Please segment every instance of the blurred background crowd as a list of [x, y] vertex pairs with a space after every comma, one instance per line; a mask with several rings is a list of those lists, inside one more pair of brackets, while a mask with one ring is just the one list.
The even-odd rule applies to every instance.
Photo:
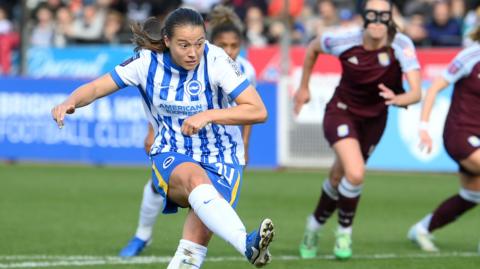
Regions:
[[[125, 0], [26, 0], [22, 1], [0, 0], [0, 73], [8, 74], [10, 70], [11, 53], [18, 48], [21, 41], [29, 46], [60, 47], [81, 44], [130, 44], [130, 25], [135, 22], [142, 21], [151, 16], [163, 17], [170, 11], [180, 6], [186, 6], [194, 8], [206, 16], [215, 4], [223, 4], [233, 7], [245, 24], [246, 45], [260, 47], [278, 43], [289, 26], [292, 43], [298, 45], [306, 44], [309, 40], [327, 29], [341, 31], [346, 28], [362, 26], [360, 17], [361, 1], [333, 0], [289, 0], [288, 23], [284, 23], [284, 0]], [[399, 29], [411, 37], [418, 47], [457, 47], [468, 44], [468, 33], [480, 20], [480, 0], [395, 0], [394, 18]]]

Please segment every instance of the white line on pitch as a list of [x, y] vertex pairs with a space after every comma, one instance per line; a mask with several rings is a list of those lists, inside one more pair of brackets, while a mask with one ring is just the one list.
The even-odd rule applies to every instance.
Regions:
[[[33, 268], [50, 267], [67, 266], [74, 267], [100, 265], [144, 264], [161, 264], [168, 263], [171, 257], [167, 256], [153, 256], [137, 257], [129, 259], [125, 259], [114, 256], [68, 256], [46, 255], [0, 255], [0, 260], [4, 260], [0, 265], [0, 269], [19, 268]], [[441, 258], [464, 257], [480, 257], [479, 253], [471, 252], [447, 252], [443, 253], [437, 253], [433, 254], [429, 253], [397, 254], [390, 253], [380, 254], [353, 255], [353, 260], [377, 260], [415, 258], [421, 259], [424, 258]], [[241, 261], [245, 261], [244, 257], [236, 256], [225, 256], [221, 257], [213, 257], [205, 259], [208, 262]], [[282, 261], [300, 260], [299, 256], [273, 256], [273, 260]], [[331, 255], [320, 255], [314, 259], [321, 260], [331, 260], [335, 258]]]

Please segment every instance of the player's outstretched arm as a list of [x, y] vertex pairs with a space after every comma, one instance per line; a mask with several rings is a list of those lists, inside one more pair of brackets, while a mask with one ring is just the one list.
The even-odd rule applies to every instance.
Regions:
[[431, 113], [437, 94], [442, 90], [446, 88], [450, 83], [443, 78], [442, 76], [435, 80], [427, 91], [421, 112], [421, 120], [419, 128], [420, 144], [420, 148], [425, 148], [428, 153], [432, 150], [432, 140], [428, 132], [428, 125], [429, 117]]
[[321, 37], [317, 37], [310, 42], [307, 48], [303, 66], [300, 86], [296, 92], [294, 98], [294, 111], [295, 115], [299, 114], [304, 104], [310, 102], [310, 93], [308, 85], [314, 65], [317, 59], [318, 55], [322, 52], [321, 45]]
[[76, 89], [65, 101], [58, 105], [53, 108], [51, 112], [54, 120], [60, 128], [63, 127], [65, 115], [74, 113], [75, 109], [81, 107], [85, 106], [91, 103], [95, 100], [102, 97], [107, 95], [119, 89], [117, 85], [114, 81], [110, 74], [107, 74], [91, 82], [84, 84]]

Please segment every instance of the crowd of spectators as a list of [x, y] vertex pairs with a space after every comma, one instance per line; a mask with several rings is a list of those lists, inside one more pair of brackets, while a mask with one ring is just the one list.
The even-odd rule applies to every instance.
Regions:
[[[72, 0], [26, 0], [26, 9], [20, 5], [21, 1], [0, 0], [0, 73], [8, 73], [9, 51], [18, 47], [20, 27], [25, 27], [27, 41], [30, 46], [57, 47], [79, 44], [119, 44], [130, 43], [130, 25], [152, 16], [164, 17], [170, 11], [180, 6], [188, 6], [196, 9], [206, 16], [215, 4], [225, 4], [233, 7], [245, 24], [245, 34], [248, 45], [260, 47], [278, 43], [289, 27], [293, 44], [306, 44], [310, 39], [326, 30], [340, 31], [349, 27], [361, 27], [361, 19], [359, 13], [362, 1], [330, 0], [289, 0], [288, 21], [287, 25], [283, 23], [283, 8], [284, 0]], [[410, 36], [417, 46], [429, 46], [442, 47], [459, 46], [468, 44], [468, 33], [480, 20], [480, 0], [406, 0], [404, 1], [395, 1], [394, 18], [400, 30]]]

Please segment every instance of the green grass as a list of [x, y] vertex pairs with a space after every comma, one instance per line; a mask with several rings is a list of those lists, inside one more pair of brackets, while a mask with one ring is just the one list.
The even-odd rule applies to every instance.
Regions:
[[[439, 202], [458, 191], [457, 177], [452, 174], [429, 174], [369, 172], [354, 226], [354, 258], [346, 263], [329, 259], [333, 245], [333, 235], [336, 225], [334, 217], [327, 225], [321, 239], [320, 258], [312, 260], [300, 260], [296, 258], [306, 216], [312, 211], [317, 201], [325, 171], [246, 171], [238, 211], [248, 230], [254, 229], [263, 217], [271, 217], [276, 225], [276, 239], [272, 245], [273, 261], [269, 268], [460, 268], [478, 268], [480, 256], [474, 256], [480, 237], [478, 209], [474, 209], [453, 224], [435, 233], [442, 256], [425, 255], [406, 239], [406, 232], [412, 224], [436, 207]], [[29, 268], [27, 262], [63, 261], [70, 256], [94, 256], [106, 259], [117, 254], [120, 249], [132, 236], [136, 226], [139, 206], [143, 187], [150, 173], [147, 168], [96, 167], [42, 165], [0, 165], [0, 268], [10, 268], [14, 265]], [[143, 256], [165, 257], [173, 254], [181, 234], [181, 228], [185, 212], [177, 214], [160, 216], [155, 230], [154, 241], [146, 250]], [[219, 238], [214, 238], [209, 247], [208, 258], [225, 257], [237, 260], [231, 261], [205, 261], [203, 268], [253, 268], [246, 262], [240, 260], [241, 256]], [[92, 265], [85, 268], [166, 268], [166, 263], [147, 264], [114, 264]], [[79, 266], [71, 263], [54, 268], [78, 268]], [[392, 254], [392, 257], [374, 258], [373, 255]], [[47, 255], [50, 257], [34, 257], [34, 255]], [[293, 260], [286, 260], [290, 255]], [[455, 252], [462, 257], [454, 256]]]

